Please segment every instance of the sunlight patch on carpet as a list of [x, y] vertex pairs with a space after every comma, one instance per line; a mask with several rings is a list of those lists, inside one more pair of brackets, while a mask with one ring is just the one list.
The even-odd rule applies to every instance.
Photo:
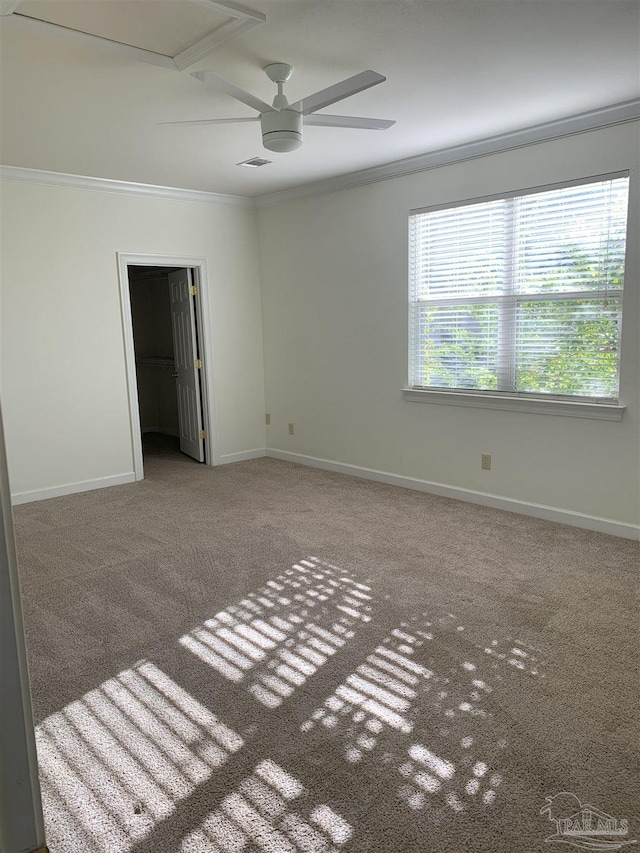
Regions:
[[99, 853], [124, 853], [149, 833], [157, 822], [169, 817], [178, 802], [188, 796], [243, 746], [243, 739], [151, 662], [141, 661], [50, 716], [36, 727], [36, 739], [48, 837], [53, 850], [58, 839], [78, 838], [80, 849]]
[[245, 778], [234, 792], [225, 797], [219, 808], [211, 812], [198, 827], [183, 838], [179, 853], [232, 853], [250, 849], [259, 849], [269, 853], [338, 853], [354, 834], [351, 825], [329, 805], [315, 802], [301, 782], [272, 760], [268, 758], [257, 765], [250, 776]]
[[358, 624], [369, 623], [372, 617], [371, 588], [355, 579], [342, 569], [312, 557], [300, 561], [274, 579], [267, 582], [263, 588], [224, 610], [180, 638], [179, 643], [231, 682], [239, 683], [248, 680], [247, 691], [266, 708], [276, 708], [310, 677], [353, 637]]
[[[513, 641], [492, 641], [491, 646], [470, 642], [452, 613], [436, 619], [421, 614], [398, 625], [300, 726], [301, 733], [313, 735], [319, 749], [324, 737], [337, 741], [348, 764], [369, 764], [388, 777], [388, 784], [397, 786], [397, 798], [414, 811], [429, 810], [432, 815], [465, 813], [469, 807], [493, 805], [504, 776], [501, 768], [507, 743], [496, 730], [492, 712], [482, 706], [502, 678], [502, 666], [513, 670], [509, 658], [528, 661], [531, 655]], [[486, 648], [497, 650], [506, 650], [487, 655]]]

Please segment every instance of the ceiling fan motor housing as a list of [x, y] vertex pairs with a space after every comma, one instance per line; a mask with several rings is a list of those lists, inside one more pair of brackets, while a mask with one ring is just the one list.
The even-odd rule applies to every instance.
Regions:
[[264, 111], [261, 115], [261, 127], [264, 147], [274, 152], [290, 152], [302, 146], [302, 135], [303, 117], [300, 112], [288, 109]]

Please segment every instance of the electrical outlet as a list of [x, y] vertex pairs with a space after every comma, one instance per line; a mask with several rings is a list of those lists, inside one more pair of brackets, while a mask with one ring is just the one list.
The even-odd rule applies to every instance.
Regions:
[[482, 470], [491, 470], [491, 455], [482, 453], [481, 456], [481, 466]]
[[288, 431], [289, 435], [294, 435], [294, 425], [293, 423], [289, 423], [288, 426]]
[[271, 420], [270, 413], [266, 413], [265, 416], [265, 423], [266, 425], [270, 425], [271, 424]]

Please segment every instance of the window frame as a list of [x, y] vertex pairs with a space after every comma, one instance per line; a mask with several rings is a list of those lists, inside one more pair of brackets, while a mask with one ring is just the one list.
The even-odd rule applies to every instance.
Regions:
[[[409, 382], [409, 367], [412, 357], [411, 297], [409, 292], [408, 299], [407, 383], [402, 390], [406, 401], [493, 409], [620, 421], [627, 408], [619, 399], [604, 402], [598, 398], [510, 391], [412, 386]], [[411, 217], [418, 214], [470, 207], [477, 204], [500, 200], [504, 201], [544, 192], [564, 189], [623, 178], [630, 179], [630, 171], [626, 169], [611, 172], [460, 200], [408, 210], [407, 223], [408, 266], [409, 270], [408, 283], [411, 288], [411, 247], [409, 234]], [[495, 297], [460, 297], [452, 299], [442, 299], [448, 304], [464, 304], [465, 298], [472, 302], [493, 301]], [[622, 288], [607, 288], [607, 293], [621, 299], [621, 320], [623, 311], [624, 284]], [[622, 389], [622, 336], [621, 332], [618, 371], [619, 388]], [[574, 293], [559, 294], [558, 298], [580, 296], [584, 297], [585, 293], [581, 291]], [[625, 235], [628, 240], [628, 210]], [[591, 295], [600, 296], [601, 291], [594, 291]]]

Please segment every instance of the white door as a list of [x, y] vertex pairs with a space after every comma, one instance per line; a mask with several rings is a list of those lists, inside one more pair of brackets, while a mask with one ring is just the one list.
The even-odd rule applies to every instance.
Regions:
[[168, 275], [172, 319], [180, 443], [180, 450], [200, 462], [204, 462], [204, 443], [201, 433], [203, 426], [199, 374], [199, 365], [197, 348], [194, 303], [191, 291], [192, 273], [191, 269], [183, 269]]

